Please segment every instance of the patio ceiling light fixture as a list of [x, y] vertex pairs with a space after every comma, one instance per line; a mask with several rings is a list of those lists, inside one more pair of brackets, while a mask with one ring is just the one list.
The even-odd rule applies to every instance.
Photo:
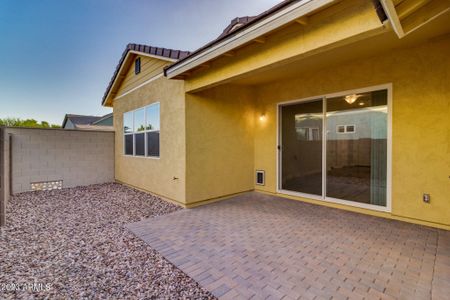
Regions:
[[351, 95], [349, 95], [345, 96], [345, 101], [349, 104], [353, 104], [360, 96], [361, 98], [361, 95], [353, 94]]

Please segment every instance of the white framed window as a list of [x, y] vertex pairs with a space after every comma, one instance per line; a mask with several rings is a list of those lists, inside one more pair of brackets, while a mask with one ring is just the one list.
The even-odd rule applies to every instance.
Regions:
[[354, 125], [337, 125], [336, 128], [336, 133], [342, 134], [345, 133], [355, 133], [356, 131], [356, 126]]
[[156, 102], [147, 106], [131, 111], [124, 113], [123, 118], [124, 150], [124, 155], [132, 156], [160, 158], [160, 103]]

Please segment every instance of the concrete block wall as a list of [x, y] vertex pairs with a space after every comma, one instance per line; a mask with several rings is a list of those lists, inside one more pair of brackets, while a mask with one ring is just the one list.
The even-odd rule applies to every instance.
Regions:
[[0, 127], [0, 226], [4, 226], [6, 222], [6, 208], [10, 193], [9, 186], [9, 167], [8, 169], [9, 162], [8, 158], [9, 154], [8, 148], [9, 146], [8, 141], [8, 137], [5, 133], [5, 129]]
[[109, 132], [51, 129], [17, 128], [5, 128], [5, 135], [12, 135], [11, 144], [11, 179], [12, 194], [29, 191], [31, 190], [31, 183], [62, 180], [64, 187], [73, 187], [114, 181], [114, 132]]

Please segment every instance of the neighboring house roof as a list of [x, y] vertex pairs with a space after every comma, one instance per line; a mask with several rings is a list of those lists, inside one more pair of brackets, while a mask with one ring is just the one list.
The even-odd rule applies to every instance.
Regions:
[[62, 124], [62, 128], [65, 128], [66, 125], [69, 120], [73, 124], [75, 128], [79, 129], [104, 130], [111, 130], [113, 126], [105, 126], [95, 125], [95, 123], [100, 121], [111, 116], [113, 114], [108, 114], [104, 116], [92, 116], [82, 115], [70, 114], [66, 114]]
[[104, 104], [107, 97], [124, 63], [130, 52], [137, 53], [145, 54], [159, 58], [167, 60], [174, 61], [181, 59], [189, 55], [191, 52], [186, 51], [170, 49], [139, 44], [129, 43], [123, 52], [118, 64], [104, 94], [102, 100], [102, 104]]
[[83, 125], [90, 124], [102, 118], [101, 116], [90, 116], [82, 115], [70, 114], [66, 114], [63, 122], [62, 125], [63, 129], [69, 119], [74, 125]]
[[113, 117], [113, 113], [108, 113], [110, 114], [105, 115], [99, 119], [93, 122], [92, 121], [92, 125], [95, 125], [109, 118]]

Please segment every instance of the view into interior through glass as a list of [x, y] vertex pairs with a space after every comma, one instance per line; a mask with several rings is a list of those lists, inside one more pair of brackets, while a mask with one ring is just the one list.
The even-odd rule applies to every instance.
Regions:
[[[387, 112], [387, 90], [380, 90], [371, 92], [354, 94], [331, 98], [325, 98], [281, 106], [280, 112], [281, 160], [281, 189], [291, 191], [322, 196], [325, 191], [326, 197], [382, 206], [386, 206], [387, 188], [387, 127], [388, 123]], [[323, 144], [323, 127], [326, 123], [326, 145]], [[326, 166], [326, 175], [322, 171], [322, 163]], [[326, 155], [322, 154], [323, 145], [326, 149]], [[326, 105], [326, 113], [323, 112], [323, 105]], [[324, 192], [321, 182], [325, 182]]]
[[282, 189], [316, 195], [322, 195], [322, 146], [323, 124], [323, 99], [319, 99], [281, 107], [281, 131], [282, 143], [281, 152], [282, 162], [281, 166], [282, 174]]

